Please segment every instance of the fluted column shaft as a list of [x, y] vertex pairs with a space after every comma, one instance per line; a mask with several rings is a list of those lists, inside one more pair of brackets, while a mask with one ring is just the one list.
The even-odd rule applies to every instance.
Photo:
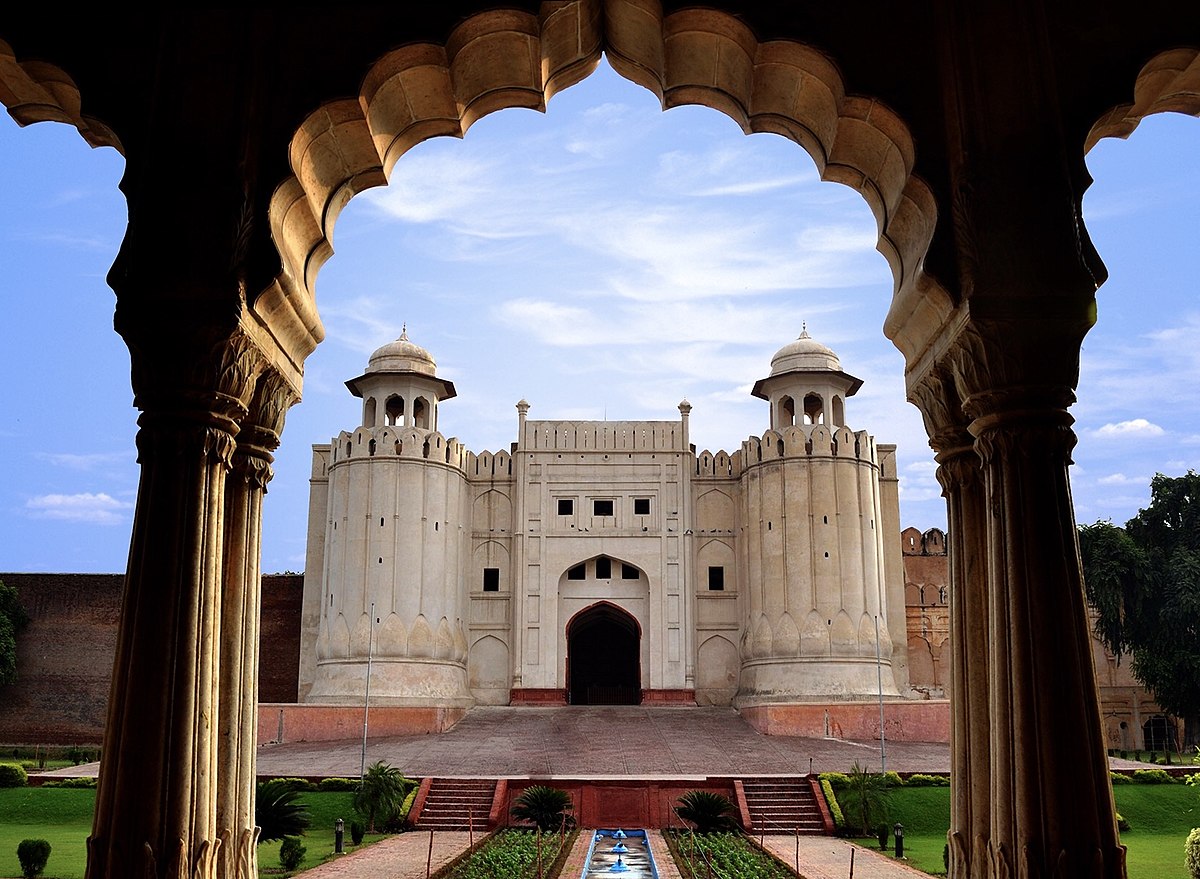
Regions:
[[970, 427], [982, 466], [983, 524], [986, 530], [986, 643], [972, 649], [987, 649], [991, 808], [987, 866], [971, 862], [969, 876], [1123, 877], [1125, 852], [1118, 842], [1101, 723], [1067, 469], [1075, 439], [1066, 405], [1072, 396], [1068, 388], [1052, 388], [970, 398], [963, 408], [976, 416]]
[[226, 478], [232, 462], [239, 419], [244, 418], [258, 360], [254, 347], [240, 333], [214, 338], [198, 331], [187, 347], [130, 336], [137, 404], [142, 409], [138, 445], [141, 474], [125, 587], [92, 836], [89, 840], [88, 879], [135, 876], [213, 878], [220, 845], [216, 827], [218, 756], [216, 736], [220, 698], [218, 637], [220, 626]]
[[284, 415], [293, 398], [288, 388], [270, 373], [259, 380], [246, 420], [237, 436], [237, 444], [226, 483], [224, 549], [219, 678], [221, 697], [218, 734], [217, 830], [222, 844], [217, 873], [218, 879], [255, 879], [257, 875], [257, 849], [258, 829], [255, 825], [256, 749], [261, 593], [261, 520], [263, 497], [272, 475], [272, 452], [278, 445]]

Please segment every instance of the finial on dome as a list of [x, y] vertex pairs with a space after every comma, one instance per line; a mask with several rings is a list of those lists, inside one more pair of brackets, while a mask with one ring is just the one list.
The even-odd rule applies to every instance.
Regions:
[[402, 332], [398, 340], [399, 341], [409, 341], [407, 334], [407, 330], [406, 321], [402, 325]]
[[807, 333], [806, 321], [802, 321], [802, 334], [797, 338], [804, 339], [808, 339], [812, 337]]

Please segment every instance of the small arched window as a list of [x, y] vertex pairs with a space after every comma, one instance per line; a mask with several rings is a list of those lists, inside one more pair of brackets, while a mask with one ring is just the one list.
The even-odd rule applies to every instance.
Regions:
[[385, 410], [387, 425], [403, 426], [403, 420], [405, 412], [405, 402], [403, 398], [399, 396], [393, 396], [387, 399]]
[[429, 429], [430, 425], [429, 418], [429, 405], [423, 397], [419, 397], [414, 400], [412, 412], [414, 426], [423, 429]]
[[795, 404], [793, 399], [789, 396], [782, 397], [779, 404], [780, 420], [780, 427], [786, 427], [795, 425]]
[[364, 407], [363, 426], [368, 427], [372, 427], [376, 426], [377, 410], [377, 401], [373, 396], [365, 400]]
[[804, 413], [805, 423], [812, 424], [816, 424], [823, 423], [823, 401], [821, 397], [813, 392], [804, 397]]

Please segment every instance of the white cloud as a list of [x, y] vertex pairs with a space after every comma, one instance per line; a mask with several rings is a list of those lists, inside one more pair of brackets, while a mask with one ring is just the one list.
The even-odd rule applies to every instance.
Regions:
[[1106, 424], [1094, 431], [1097, 436], [1106, 437], [1140, 436], [1142, 437], [1163, 435], [1165, 432], [1162, 427], [1143, 418], [1137, 418], [1131, 420]]
[[131, 450], [124, 452], [94, 453], [79, 454], [75, 453], [36, 453], [36, 457], [57, 466], [79, 471], [88, 471], [111, 468], [119, 465], [131, 463], [134, 458], [134, 454]]
[[124, 523], [127, 519], [125, 511], [132, 509], [134, 504], [118, 500], [107, 494], [80, 493], [71, 495], [49, 494], [30, 498], [25, 505], [29, 515], [35, 518], [60, 520], [93, 524], [110, 525]]
[[1122, 473], [1114, 473], [1098, 479], [1097, 483], [1101, 485], [1123, 485], [1147, 483], [1149, 481], [1141, 478], [1131, 478], [1126, 476]]

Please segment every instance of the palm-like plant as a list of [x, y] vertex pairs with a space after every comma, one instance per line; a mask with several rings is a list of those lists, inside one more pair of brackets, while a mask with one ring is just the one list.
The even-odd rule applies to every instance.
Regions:
[[282, 839], [289, 836], [300, 836], [310, 825], [311, 821], [307, 808], [299, 799], [299, 793], [287, 781], [280, 779], [274, 779], [257, 784], [255, 807], [255, 823], [260, 829], [259, 842]]
[[840, 794], [844, 814], [848, 824], [864, 836], [874, 835], [872, 831], [878, 821], [887, 821], [888, 813], [888, 794], [887, 779], [883, 774], [869, 772], [855, 762], [848, 774], [851, 783]]
[[542, 831], [550, 831], [557, 830], [564, 825], [569, 828], [574, 827], [574, 818], [568, 814], [573, 808], [570, 796], [566, 791], [543, 785], [534, 785], [525, 789], [517, 798], [512, 809], [512, 815], [516, 820], [533, 823]]
[[386, 824], [397, 816], [409, 791], [415, 785], [414, 781], [405, 777], [401, 770], [382, 761], [378, 761], [367, 768], [359, 788], [355, 791], [352, 802], [355, 810], [367, 820], [369, 832], [375, 833], [377, 820], [381, 825]]
[[680, 797], [674, 811], [677, 816], [695, 826], [695, 832], [702, 834], [733, 829], [737, 826], [733, 816], [734, 808], [732, 803], [727, 797], [709, 791], [693, 790], [685, 793]]

